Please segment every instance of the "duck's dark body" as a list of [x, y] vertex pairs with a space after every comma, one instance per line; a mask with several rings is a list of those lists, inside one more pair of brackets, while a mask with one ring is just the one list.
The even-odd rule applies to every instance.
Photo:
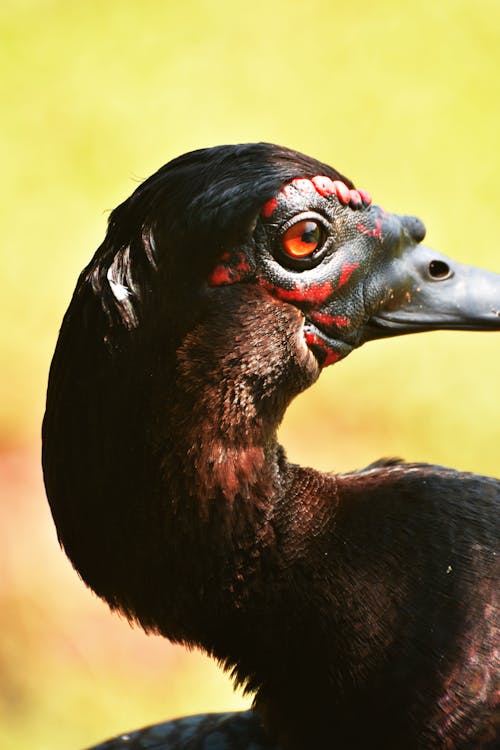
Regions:
[[[62, 543], [82, 578], [115, 609], [172, 640], [200, 646], [232, 670], [237, 680], [256, 692], [255, 706], [271, 741], [291, 749], [322, 747], [381, 750], [498, 748], [499, 646], [498, 558], [500, 482], [430, 466], [383, 462], [358, 473], [333, 476], [289, 464], [276, 440], [276, 430], [290, 400], [317, 379], [321, 364], [339, 358], [371, 336], [365, 322], [378, 319], [381, 304], [368, 302], [387, 248], [403, 246], [417, 253], [423, 230], [417, 220], [393, 219], [365, 206], [351, 227], [350, 207], [329, 197], [338, 246], [317, 264], [318, 274], [284, 269], [265, 250], [284, 220], [270, 201], [281, 186], [296, 177], [341, 177], [330, 168], [295, 153], [262, 144], [195, 153], [165, 166], [112, 215], [107, 239], [81, 277], [61, 332], [52, 368], [44, 428], [44, 467], [47, 490]], [[349, 280], [363, 261], [358, 247], [375, 255], [373, 279], [355, 288]], [[420, 290], [399, 292], [391, 280], [391, 287], [410, 307]], [[165, 738], [165, 749], [202, 748], [204, 744], [176, 744]], [[346, 253], [337, 271], [322, 272], [323, 265], [335, 263]], [[319, 204], [314, 215], [329, 216], [329, 203]], [[256, 220], [264, 203], [264, 220]], [[261, 731], [250, 713], [250, 725]]]
[[279, 748], [267, 738], [261, 722], [253, 710], [252, 711], [197, 715], [155, 725], [121, 735], [92, 748], [92, 750], [279, 750]]

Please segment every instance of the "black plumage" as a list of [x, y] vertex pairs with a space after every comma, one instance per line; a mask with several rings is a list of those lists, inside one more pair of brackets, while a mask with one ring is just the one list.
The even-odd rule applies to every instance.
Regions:
[[[264, 143], [194, 151], [163, 166], [111, 214], [107, 236], [79, 280], [62, 327], [51, 370], [43, 432], [44, 478], [60, 540], [78, 573], [97, 594], [145, 629], [205, 650], [232, 671], [236, 681], [256, 692], [254, 713], [221, 720], [237, 733], [243, 720], [258, 734], [263, 721], [268, 742], [290, 750], [313, 747], [458, 749], [498, 747], [499, 645], [498, 577], [499, 481], [438, 467], [387, 461], [348, 475], [328, 475], [288, 463], [275, 433], [289, 402], [318, 378], [320, 371], [371, 338], [436, 328], [500, 329], [500, 276], [455, 263], [421, 245], [426, 229], [418, 219], [388, 215], [333, 168], [295, 152]], [[174, 750], [217, 746], [209, 734], [172, 744], [166, 728], [159, 746]]]

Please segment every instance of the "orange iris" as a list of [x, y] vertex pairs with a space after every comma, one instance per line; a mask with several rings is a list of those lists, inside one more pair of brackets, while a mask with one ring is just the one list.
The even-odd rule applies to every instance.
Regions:
[[288, 256], [294, 258], [304, 258], [309, 256], [317, 249], [321, 242], [321, 228], [317, 222], [309, 219], [305, 219], [294, 224], [285, 232], [282, 239], [283, 247]]

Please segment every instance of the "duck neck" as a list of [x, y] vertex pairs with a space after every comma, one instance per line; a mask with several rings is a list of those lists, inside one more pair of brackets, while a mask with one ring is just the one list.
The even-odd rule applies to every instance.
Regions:
[[[259, 288], [247, 287], [240, 290], [234, 288], [212, 300], [200, 323], [192, 327], [175, 352], [174, 372], [168, 378], [170, 393], [165, 404], [164, 378], [153, 378], [160, 393], [151, 395], [151, 404], [164, 403], [166, 407], [154, 437], [160, 475], [159, 503], [164, 512], [171, 540], [166, 554], [179, 570], [182, 565], [185, 572], [174, 595], [179, 601], [187, 602], [187, 595], [195, 590], [205, 592], [203, 604], [193, 597], [182, 617], [183, 638], [187, 632], [185, 624], [197, 623], [202, 615], [198, 632], [191, 631], [195, 643], [215, 652], [213, 631], [228, 630], [223, 623], [245, 609], [244, 601], [254, 594], [252, 582], [264, 579], [263, 562], [272, 553], [276, 542], [273, 520], [277, 504], [286, 492], [287, 464], [276, 437], [277, 428], [291, 399], [318, 377], [317, 363], [303, 343], [301, 314], [292, 307], [273, 300]], [[172, 638], [170, 622], [159, 629]], [[210, 611], [213, 615], [211, 632]]]
[[[293, 308], [273, 300], [262, 289], [251, 287], [231, 288], [225, 296], [219, 289], [217, 299], [211, 301], [203, 320], [192, 328], [176, 351], [170, 404], [161, 441], [167, 448], [172, 468], [183, 477], [188, 495], [196, 498], [202, 514], [213, 499], [232, 505], [238, 497], [257, 507], [271, 504], [278, 478], [278, 448], [276, 433], [288, 404], [295, 395], [313, 382], [318, 373], [317, 363], [303, 343], [301, 314]], [[158, 378], [161, 389], [165, 380]]]
[[[160, 330], [147, 320], [136, 336], [110, 352], [107, 346], [102, 315], [97, 310], [80, 336], [75, 331], [81, 300], [77, 297], [65, 321], [52, 369], [44, 431], [45, 478], [55, 520], [67, 553], [85, 582], [113, 607], [150, 630], [162, 633], [172, 640], [195, 644], [234, 664], [240, 649], [245, 612], [259, 610], [263, 582], [276, 562], [276, 508], [288, 494], [289, 470], [276, 438], [276, 430], [291, 399], [316, 379], [319, 367], [303, 342], [303, 316], [293, 307], [275, 300], [257, 286], [236, 285], [217, 293], [184, 332]], [[178, 320], [181, 315], [163, 316], [162, 320]]]

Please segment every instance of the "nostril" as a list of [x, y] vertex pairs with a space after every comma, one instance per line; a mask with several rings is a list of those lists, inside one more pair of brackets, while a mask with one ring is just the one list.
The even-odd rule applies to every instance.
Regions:
[[441, 260], [432, 260], [429, 264], [428, 270], [431, 277], [435, 279], [441, 280], [447, 278], [451, 275], [451, 270], [448, 264]]

